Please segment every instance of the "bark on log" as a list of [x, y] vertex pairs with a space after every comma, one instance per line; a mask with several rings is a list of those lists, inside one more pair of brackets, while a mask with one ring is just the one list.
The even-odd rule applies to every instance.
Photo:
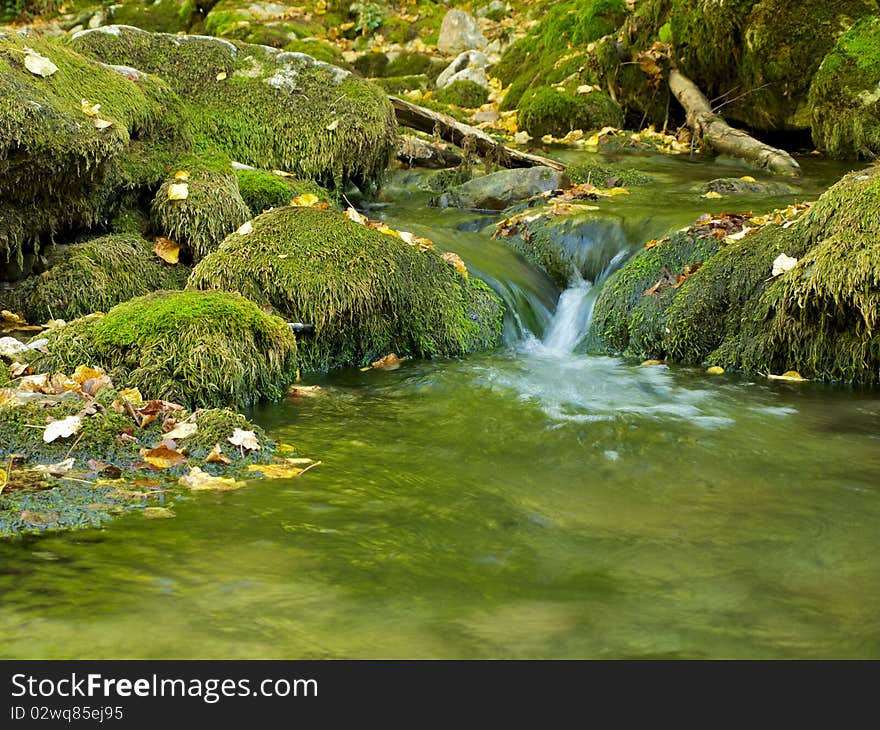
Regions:
[[438, 133], [441, 138], [459, 146], [465, 145], [466, 138], [471, 138], [474, 150], [483, 157], [504, 167], [523, 167], [546, 166], [559, 170], [564, 170], [566, 166], [557, 161], [523, 152], [504, 146], [480, 130], [462, 123], [447, 115], [429, 110], [396, 97], [389, 97], [395, 111], [399, 125], [431, 134]]
[[743, 159], [776, 174], [795, 176], [801, 175], [800, 165], [786, 152], [770, 146], [755, 139], [743, 131], [730, 127], [724, 119], [712, 111], [710, 103], [695, 84], [678, 70], [672, 69], [669, 76], [669, 85], [672, 92], [686, 112], [688, 127], [717, 153], [729, 155]]
[[430, 144], [412, 136], [406, 135], [401, 135], [398, 142], [397, 159], [409, 167], [444, 168], [454, 167], [462, 163], [462, 157], [451, 149], [442, 149], [435, 145]]

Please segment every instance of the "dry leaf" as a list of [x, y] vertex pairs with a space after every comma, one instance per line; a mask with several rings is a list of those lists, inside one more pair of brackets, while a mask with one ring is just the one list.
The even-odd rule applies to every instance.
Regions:
[[781, 375], [766, 374], [767, 379], [793, 382], [805, 382], [808, 380], [800, 375], [797, 371], [791, 370], [792, 371], [787, 371]]
[[81, 417], [74, 415], [49, 423], [44, 431], [43, 438], [43, 442], [50, 443], [60, 438], [67, 438], [78, 432], [81, 427]]
[[261, 446], [254, 431], [250, 430], [251, 431], [236, 428], [233, 433], [228, 439], [229, 442], [244, 449], [255, 451], [261, 450]]
[[184, 200], [188, 198], [188, 183], [169, 184], [167, 196], [169, 200]]
[[368, 218], [360, 213], [353, 207], [348, 207], [345, 212], [344, 215], [350, 220], [361, 225], [366, 225], [368, 221]]
[[218, 442], [206, 457], [204, 462], [209, 463], [218, 463], [228, 465], [232, 463], [231, 459], [222, 453], [221, 445]]
[[163, 444], [158, 447], [153, 449], [146, 449], [141, 451], [142, 456], [147, 463], [159, 468], [164, 469], [180, 465], [186, 462], [186, 458], [179, 451], [169, 448]]
[[181, 181], [188, 181], [190, 177], [189, 171], [185, 170], [180, 170], [175, 173], [174, 179]]
[[98, 118], [93, 119], [93, 125], [96, 129], [100, 130], [105, 129], [113, 125], [113, 122]]
[[55, 464], [41, 465], [35, 466], [33, 470], [55, 476], [61, 476], [68, 472], [73, 468], [75, 461], [74, 457], [69, 457]]
[[86, 381], [100, 378], [106, 374], [104, 370], [100, 368], [93, 368], [87, 365], [78, 365], [70, 379], [81, 385], [85, 383]]
[[25, 54], [24, 64], [28, 71], [36, 75], [43, 77], [47, 77], [57, 72], [58, 67], [47, 58], [37, 53], [29, 48], [25, 48]]
[[129, 388], [121, 390], [118, 394], [122, 400], [127, 402], [134, 406], [141, 407], [144, 403], [143, 398], [138, 388]]
[[97, 103], [93, 104], [89, 101], [85, 99], [81, 99], [81, 109], [84, 114], [91, 117], [97, 117], [100, 109], [102, 104]]
[[0, 312], [0, 320], [4, 329], [13, 329], [27, 326], [27, 320], [22, 316], [5, 309]]
[[779, 276], [795, 267], [798, 263], [798, 259], [787, 256], [785, 253], [781, 253], [773, 262], [772, 274], [773, 278]]
[[370, 364], [370, 367], [374, 369], [395, 370], [399, 368], [401, 362], [407, 358], [399, 358], [396, 353], [391, 353]]
[[175, 518], [176, 514], [171, 509], [164, 507], [147, 507], [142, 510], [144, 518], [149, 519], [164, 519]]
[[239, 227], [236, 232], [239, 235], [246, 235], [250, 234], [253, 230], [253, 226], [251, 221], [247, 221]]
[[182, 440], [198, 432], [197, 422], [180, 422], [173, 429], [163, 435], [164, 439]]
[[468, 271], [464, 262], [459, 255], [453, 252], [445, 252], [441, 254], [441, 258], [467, 279], [468, 277]]
[[333, 131], [337, 129], [339, 125], [339, 119], [335, 119], [324, 128], [328, 131]]
[[299, 465], [305, 463], [300, 459], [285, 459], [284, 462], [267, 464], [253, 464], [248, 466], [248, 471], [261, 473], [265, 477], [269, 479], [280, 479], [297, 477], [312, 468], [321, 464], [321, 462], [312, 462], [303, 469]]
[[313, 207], [320, 201], [317, 195], [310, 193], [306, 193], [296, 197], [291, 201], [291, 205], [295, 207]]
[[177, 264], [179, 261], [180, 246], [177, 242], [165, 237], [160, 237], [156, 239], [152, 252], [169, 264]]
[[715, 191], [710, 191], [700, 196], [707, 199], [719, 199], [723, 197], [722, 195]]
[[237, 489], [245, 485], [243, 483], [227, 477], [215, 477], [195, 466], [190, 469], [189, 474], [182, 476], [179, 480], [180, 483], [196, 491], [209, 490], [225, 491]]
[[225, 80], [228, 76], [227, 72], [223, 71], [220, 72], [216, 74], [216, 79], [217, 81], [221, 81]]
[[714, 375], [719, 375], [724, 374], [725, 370], [719, 366], [710, 366], [706, 371], [707, 374]]

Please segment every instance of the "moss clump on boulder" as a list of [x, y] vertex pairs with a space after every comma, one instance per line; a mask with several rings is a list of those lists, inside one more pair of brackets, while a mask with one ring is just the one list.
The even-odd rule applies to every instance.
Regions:
[[128, 383], [150, 397], [172, 401], [190, 407], [230, 406], [241, 408], [262, 399], [278, 399], [296, 370], [296, 340], [284, 321], [266, 314], [253, 303], [240, 296], [221, 292], [186, 291], [182, 292], [156, 292], [116, 306], [103, 317], [88, 317], [73, 321], [49, 335], [48, 354], [38, 354], [32, 362], [40, 370], [71, 371], [86, 358], [106, 370], [115, 381]]
[[534, 137], [541, 137], [547, 134], [560, 137], [575, 129], [587, 130], [598, 129], [605, 126], [620, 127], [623, 123], [623, 113], [621, 107], [606, 93], [597, 90], [587, 94], [578, 94], [547, 87], [542, 87], [525, 92], [518, 106], [518, 123], [520, 127]]
[[195, 268], [188, 283], [189, 288], [233, 290], [274, 309], [286, 319], [314, 325], [315, 333], [299, 340], [299, 358], [304, 368], [318, 371], [340, 366], [366, 364], [393, 351], [400, 356], [431, 357], [453, 356], [498, 345], [501, 332], [502, 302], [485, 284], [473, 278], [464, 278], [432, 251], [423, 252], [397, 238], [355, 223], [338, 214], [309, 208], [284, 207], [254, 218], [252, 234], [231, 236]]
[[636, 186], [651, 183], [653, 178], [638, 170], [622, 166], [594, 163], [588, 163], [570, 164], [566, 169], [566, 175], [572, 184], [577, 185], [588, 183], [598, 187]]
[[194, 0], [154, 0], [154, 2], [127, 2], [114, 5], [110, 13], [110, 17], [113, 23], [134, 26], [150, 31], [174, 33], [188, 30], [193, 22], [198, 3]]
[[[667, 357], [689, 363], [705, 363], [754, 372], [777, 373], [794, 370], [809, 378], [871, 384], [880, 383], [880, 285], [880, 238], [880, 170], [872, 169], [851, 173], [827, 191], [793, 227], [769, 226], [740, 240], [720, 245], [712, 236], [697, 236], [693, 230], [673, 235], [668, 241], [638, 254], [610, 279], [595, 305], [593, 325], [595, 334], [608, 349], [642, 357]], [[662, 276], [664, 264], [679, 274], [684, 263], [705, 262], [677, 288], [663, 287], [655, 294], [646, 297], [643, 292]], [[799, 260], [793, 268], [775, 277], [771, 275], [774, 259], [782, 253]]]
[[460, 80], [452, 83], [447, 87], [437, 90], [433, 96], [439, 102], [458, 106], [470, 109], [478, 107], [488, 102], [488, 90], [473, 81], [465, 80]]
[[[0, 37], [0, 235], [0, 268], [8, 261], [21, 261], [24, 253], [33, 252], [62, 232], [90, 227], [111, 217], [118, 206], [128, 200], [131, 191], [157, 183], [164, 171], [159, 159], [172, 147], [185, 153], [191, 143], [180, 101], [164, 82], [130, 68], [110, 67], [80, 55], [56, 39], [8, 34]], [[29, 72], [24, 65], [26, 46], [56, 65], [57, 71], [44, 78]], [[100, 106], [99, 117], [111, 125], [98, 129], [83, 111], [83, 100]]]
[[51, 319], [73, 319], [94, 312], [105, 311], [118, 304], [156, 290], [182, 288], [189, 273], [185, 266], [167, 264], [152, 253], [152, 245], [139, 236], [130, 234], [111, 234], [67, 246], [58, 246], [48, 253], [48, 269], [42, 273], [25, 279], [9, 289], [0, 291], [0, 307], [23, 314], [29, 322], [45, 322]]
[[374, 82], [388, 93], [392, 95], [416, 89], [424, 91], [428, 89], [429, 83], [429, 79], [425, 74], [420, 75], [400, 76], [375, 79]]
[[[152, 218], [155, 229], [188, 249], [194, 261], [198, 261], [216, 248], [227, 235], [241, 226], [250, 216], [250, 211], [239, 191], [238, 179], [228, 160], [214, 159], [205, 161], [198, 159], [186, 159], [180, 161], [158, 189], [151, 207]], [[187, 198], [178, 199], [170, 195], [173, 186], [186, 185]], [[186, 181], [182, 183], [176, 176], [178, 172], [187, 173]]]
[[820, 148], [837, 157], [859, 157], [875, 160], [880, 154], [880, 15], [863, 20], [840, 38], [832, 50], [826, 55], [813, 79], [809, 95], [813, 141]]
[[385, 75], [390, 77], [420, 75], [437, 76], [443, 68], [443, 63], [434, 61], [430, 56], [408, 51], [402, 51], [394, 56], [389, 62], [385, 70]]
[[327, 190], [313, 182], [274, 174], [263, 170], [246, 169], [236, 171], [240, 194], [250, 211], [250, 217], [256, 216], [271, 208], [285, 206], [298, 196], [309, 194], [315, 195], [323, 203], [333, 204], [333, 198]]
[[262, 169], [280, 169], [340, 190], [349, 182], [364, 187], [375, 183], [387, 166], [396, 148], [397, 125], [392, 107], [381, 89], [340, 69], [300, 53], [282, 52], [273, 48], [205, 37], [146, 33], [134, 28], [111, 26], [75, 33], [72, 42], [74, 47], [105, 62], [133, 66], [162, 77], [183, 100], [197, 150], [223, 154], [230, 159]]

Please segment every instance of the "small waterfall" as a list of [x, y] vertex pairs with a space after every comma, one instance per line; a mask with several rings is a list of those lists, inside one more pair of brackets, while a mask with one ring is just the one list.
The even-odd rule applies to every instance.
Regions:
[[589, 326], [595, 295], [592, 294], [594, 284], [580, 278], [560, 295], [556, 310], [545, 333], [541, 344], [548, 353], [567, 354], [572, 353], [586, 334]]

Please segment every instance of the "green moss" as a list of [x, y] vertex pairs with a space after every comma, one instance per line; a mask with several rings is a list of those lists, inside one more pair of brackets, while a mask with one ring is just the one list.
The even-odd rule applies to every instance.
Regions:
[[242, 297], [220, 292], [158, 292], [134, 299], [110, 309], [106, 316], [76, 320], [50, 334], [49, 354], [34, 358], [34, 367], [52, 370], [72, 370], [76, 365], [87, 361], [104, 368], [116, 382], [124, 382], [139, 388], [145, 397], [165, 399], [191, 407], [224, 406], [243, 407], [262, 398], [277, 399], [292, 378], [296, 365], [294, 337], [284, 321], [265, 314], [253, 303]]
[[192, 22], [197, 3], [193, 0], [156, 0], [152, 2], [132, 2], [114, 5], [110, 16], [113, 23], [135, 26], [150, 31], [174, 33], [188, 30]]
[[666, 356], [666, 310], [680, 290], [667, 286], [661, 287], [656, 294], [647, 296], [643, 293], [664, 276], [664, 269], [668, 267], [670, 272], [681, 274], [685, 267], [706, 261], [718, 250], [718, 243], [714, 238], [697, 236], [693, 229], [672, 234], [669, 240], [649, 249], [642, 249], [608, 279], [597, 299], [594, 309], [591, 330], [596, 342], [608, 351], [619, 352], [642, 358], [661, 358]]
[[453, 356], [495, 345], [500, 337], [502, 310], [500, 300], [479, 281], [464, 278], [432, 252], [421, 252], [399, 240], [352, 222], [340, 215], [310, 208], [287, 207], [265, 213], [253, 221], [254, 231], [246, 236], [231, 235], [218, 250], [195, 267], [188, 286], [192, 288], [236, 290], [261, 305], [271, 306], [288, 320], [313, 324], [316, 332], [299, 340], [299, 355], [304, 368], [315, 370], [368, 363], [392, 351], [401, 356], [432, 357]]
[[623, 123], [623, 114], [619, 105], [604, 92], [597, 91], [587, 94], [577, 94], [546, 87], [529, 90], [521, 99], [518, 108], [518, 126], [534, 137], [541, 137], [547, 133], [560, 138], [573, 129], [587, 130], [598, 129], [605, 126], [620, 127]]
[[653, 181], [651, 177], [637, 170], [623, 166], [601, 164], [588, 162], [570, 165], [566, 169], [566, 175], [573, 185], [577, 185], [585, 183], [589, 183], [598, 187], [633, 186], [647, 184]]
[[438, 102], [471, 109], [485, 104], [488, 100], [488, 91], [477, 83], [467, 80], [459, 80], [442, 89], [437, 90], [433, 96]]
[[294, 178], [285, 177], [261, 170], [236, 170], [240, 194], [250, 210], [250, 217], [256, 216], [268, 209], [288, 205], [292, 199], [298, 196], [308, 194], [316, 195], [322, 203], [334, 204], [333, 198], [328, 191], [315, 183]]
[[341, 190], [349, 181], [364, 187], [375, 183], [388, 164], [395, 149], [397, 129], [393, 110], [383, 90], [342, 70], [297, 53], [282, 53], [270, 48], [207, 38], [149, 34], [125, 28], [114, 31], [103, 28], [78, 34], [73, 41], [78, 48], [108, 62], [130, 64], [163, 77], [183, 98], [197, 151], [223, 154], [230, 159], [262, 169], [281, 169]]
[[875, 160], [880, 154], [880, 53], [880, 17], [876, 16], [862, 21], [841, 37], [822, 62], [810, 88], [809, 97], [813, 141], [816, 145], [835, 157], [860, 157]]
[[388, 77], [406, 76], [419, 75], [423, 74], [428, 75], [434, 68], [435, 64], [430, 57], [422, 54], [406, 51], [397, 54], [393, 59], [389, 61], [385, 70], [384, 75]]
[[370, 78], [381, 77], [393, 74], [385, 74], [389, 64], [388, 56], [384, 53], [378, 52], [371, 52], [360, 56], [352, 63], [356, 71], [366, 78]]
[[[185, 153], [191, 144], [179, 99], [161, 80], [126, 69], [115, 70], [77, 54], [56, 39], [11, 35], [0, 38], [0, 216], [6, 225], [0, 226], [0, 262], [18, 259], [26, 249], [34, 250], [64, 230], [90, 227], [112, 215], [115, 207], [133, 190], [154, 184], [161, 167], [151, 160], [172, 146]], [[25, 45], [53, 61], [59, 70], [44, 79], [28, 72], [23, 66]], [[83, 99], [100, 104], [100, 115], [113, 126], [97, 130], [80, 107]]]
[[0, 388], [4, 387], [8, 384], [11, 379], [11, 371], [9, 365], [1, 360], [0, 361]]
[[623, 0], [592, 0], [587, 2], [570, 0], [551, 4], [539, 23], [528, 35], [511, 46], [493, 70], [493, 75], [512, 86], [502, 104], [504, 109], [515, 109], [523, 93], [530, 88], [559, 82], [580, 71], [584, 65], [584, 50], [588, 44], [616, 30], [623, 22], [626, 15], [626, 6]]
[[155, 228], [165, 236], [186, 247], [195, 262], [215, 249], [228, 234], [238, 229], [250, 216], [250, 211], [239, 192], [238, 178], [228, 162], [223, 163], [216, 160], [205, 161], [191, 158], [182, 160], [175, 166], [175, 171], [185, 171], [189, 173], [187, 181], [188, 197], [182, 200], [172, 199], [168, 195], [172, 185], [181, 184], [171, 173], [159, 188], [152, 203], [152, 218]]
[[287, 52], [302, 53], [309, 55], [317, 60], [344, 68], [347, 66], [340, 51], [333, 45], [323, 40], [312, 38], [307, 38], [290, 41], [283, 46], [283, 50]]
[[374, 82], [389, 94], [395, 95], [407, 91], [417, 89], [425, 91], [429, 88], [429, 78], [423, 74], [421, 75], [391, 77], [374, 79]]
[[29, 322], [43, 322], [58, 318], [69, 320], [94, 312], [106, 311], [117, 304], [158, 289], [182, 288], [189, 270], [182, 265], [170, 265], [162, 261], [151, 252], [152, 245], [138, 236], [129, 234], [114, 234], [54, 249], [49, 254], [49, 270], [24, 280], [10, 289], [0, 292], [0, 307], [23, 314]]

